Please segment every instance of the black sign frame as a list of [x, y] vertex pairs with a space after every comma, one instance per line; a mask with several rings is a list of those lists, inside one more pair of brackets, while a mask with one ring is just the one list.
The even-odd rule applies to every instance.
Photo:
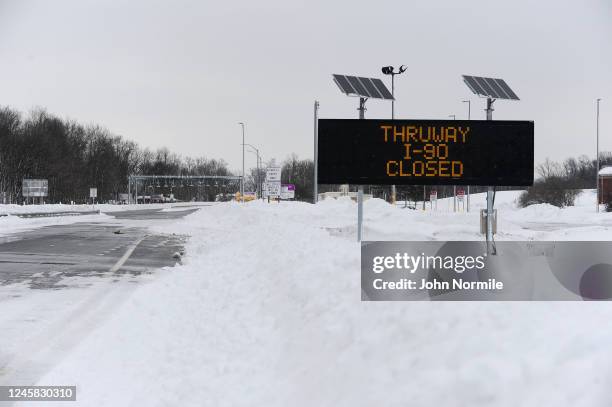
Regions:
[[534, 178], [534, 121], [436, 120], [396, 120], [318, 119], [318, 184], [384, 185], [469, 185], [492, 186], [532, 186]]

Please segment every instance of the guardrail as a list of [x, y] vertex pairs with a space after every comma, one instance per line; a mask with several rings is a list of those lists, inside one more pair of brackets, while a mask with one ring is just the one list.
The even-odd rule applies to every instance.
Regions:
[[23, 218], [30, 218], [49, 217], [72, 216], [89, 215], [100, 214], [100, 210], [92, 210], [90, 211], [69, 211], [47, 212], [43, 212], [21, 213], [14, 213], [9, 215], [17, 216]]

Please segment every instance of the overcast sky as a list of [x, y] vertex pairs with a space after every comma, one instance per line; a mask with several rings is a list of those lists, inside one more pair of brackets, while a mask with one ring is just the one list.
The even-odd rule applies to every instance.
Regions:
[[[473, 119], [484, 119], [484, 101], [471, 94], [459, 75], [468, 74], [504, 78], [522, 100], [518, 102], [496, 101], [494, 119], [535, 120], [536, 162], [586, 154], [595, 157], [595, 98], [601, 97], [601, 149], [612, 151], [612, 0], [558, 1], [361, 1], [186, 1], [0, 0], [0, 105], [8, 105], [25, 112], [38, 105], [59, 116], [101, 125], [150, 149], [165, 146], [181, 154], [225, 159], [235, 170], [241, 166], [241, 133], [238, 121], [246, 122], [246, 142], [259, 146], [265, 159], [284, 160], [292, 151], [305, 158], [312, 158], [313, 101], [320, 100], [322, 118], [356, 118], [357, 100], [341, 94], [330, 76], [335, 73], [382, 77], [381, 66], [407, 64], [409, 70], [396, 80], [396, 118], [447, 118], [452, 114], [467, 117], [467, 106], [460, 100], [471, 98]], [[390, 118], [390, 103], [369, 100], [366, 118]], [[254, 154], [247, 154], [247, 166], [255, 166]]]

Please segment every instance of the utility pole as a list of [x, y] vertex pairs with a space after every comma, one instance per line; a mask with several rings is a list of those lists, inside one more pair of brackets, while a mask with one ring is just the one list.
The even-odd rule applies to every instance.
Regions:
[[244, 197], [244, 192], [245, 170], [245, 125], [243, 122], [239, 122], [242, 128], [242, 171], [241, 192], [241, 198], [243, 204], [245, 202]]
[[600, 169], [599, 152], [599, 130], [600, 104], [601, 98], [597, 98], [596, 101], [596, 140], [597, 138], [596, 145], [596, 212], [599, 212], [599, 173]]

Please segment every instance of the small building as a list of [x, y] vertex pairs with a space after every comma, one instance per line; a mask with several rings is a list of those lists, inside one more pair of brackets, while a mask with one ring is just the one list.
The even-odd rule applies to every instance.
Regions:
[[605, 204], [612, 203], [612, 166], [606, 166], [608, 167], [601, 168], [598, 174], [598, 200], [599, 204]]

